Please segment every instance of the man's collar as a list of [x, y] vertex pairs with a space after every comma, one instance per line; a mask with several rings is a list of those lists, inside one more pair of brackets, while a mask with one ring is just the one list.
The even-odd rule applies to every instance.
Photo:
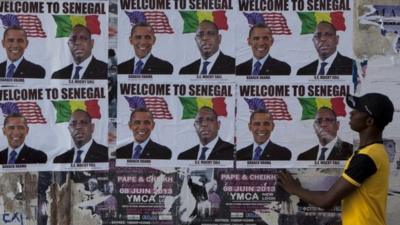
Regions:
[[92, 144], [93, 143], [93, 139], [89, 139], [91, 140], [89, 141], [85, 144], [79, 148], [76, 146], [74, 147], [75, 151], [80, 150], [85, 151], [83, 152], [87, 152]]
[[260, 62], [261, 65], [263, 65], [269, 56], [269, 53], [267, 53], [263, 58], [259, 59], [258, 59], [253, 56], [252, 59], [252, 67], [254, 67], [254, 65], [257, 61]]
[[270, 139], [268, 139], [268, 140], [261, 144], [258, 144], [254, 142], [253, 145], [253, 151], [259, 146], [263, 151], [269, 143], [270, 141]]
[[81, 66], [81, 67], [86, 69], [91, 60], [92, 60], [93, 56], [92, 53], [90, 56], [83, 61], [81, 63], [77, 64], [74, 62], [73, 61], [74, 68], [77, 66]]
[[10, 152], [14, 150], [17, 154], [17, 157], [19, 155], [21, 151], [24, 146], [24, 143], [22, 144], [16, 148], [15, 149], [10, 146], [8, 146], [8, 154], [10, 154]]
[[320, 59], [319, 60], [319, 65], [321, 62], [325, 62], [329, 64], [330, 65], [332, 64], [338, 53], [336, 50], [334, 53], [324, 60]]
[[150, 139], [150, 138], [149, 136], [146, 140], [140, 143], [135, 140], [134, 141], [134, 146], [133, 146], [135, 149], [135, 146], [140, 145], [142, 148], [143, 150], [149, 141]]
[[146, 64], [147, 61], [151, 55], [151, 52], [150, 52], [144, 57], [142, 58], [138, 57], [135, 53], [134, 59], [135, 57], [135, 63], [137, 63], [140, 59], [143, 63], [143, 65]]
[[208, 58], [206, 59], [205, 60], [202, 56], [201, 59], [201, 63], [202, 65], [204, 61], [207, 61], [212, 63], [215, 62], [221, 51], [219, 50], [216, 52]]
[[338, 136], [336, 136], [336, 137], [324, 146], [320, 144], [319, 145], [319, 149], [322, 149], [320, 148], [325, 147], [329, 149], [333, 149], [334, 146], [338, 140]]
[[200, 143], [200, 149], [204, 147], [209, 147], [207, 148], [211, 150], [212, 149], [213, 149], [217, 142], [219, 138], [218, 136], [215, 138], [207, 144], [205, 145], [204, 145]]
[[8, 67], [10, 64], [14, 64], [15, 68], [17, 68], [24, 58], [23, 56], [21, 57], [17, 60], [16, 61], [12, 61], [7, 58], [7, 63], [6, 67], [7, 66], [6, 68], [8, 69]]

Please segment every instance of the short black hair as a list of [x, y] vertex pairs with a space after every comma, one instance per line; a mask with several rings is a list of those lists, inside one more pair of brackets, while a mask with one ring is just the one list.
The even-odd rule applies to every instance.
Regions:
[[331, 112], [334, 116], [335, 120], [337, 119], [337, 115], [335, 111], [331, 108], [326, 106], [324, 106], [320, 107], [317, 111], [317, 112], [315, 116], [321, 111], [319, 110], [327, 110]]
[[10, 118], [22, 118], [24, 121], [24, 123], [27, 127], [27, 121], [25, 117], [25, 116], [20, 113], [14, 112], [15, 113], [11, 113], [6, 116], [4, 120], [3, 126], [4, 128], [7, 124]]
[[336, 34], [337, 30], [335, 26], [331, 23], [327, 21], [322, 21], [318, 23], [317, 26], [317, 27], [321, 24], [325, 24], [331, 27]]
[[151, 28], [151, 29], [154, 35], [155, 32], [153, 28], [149, 23], [145, 22], [141, 22], [137, 23], [132, 26], [130, 35], [131, 37], [137, 27], [147, 27]]
[[260, 108], [258, 109], [257, 109], [253, 111], [252, 112], [250, 116], [250, 120], [249, 123], [251, 123], [254, 118], [254, 115], [258, 113], [260, 113], [269, 114], [273, 120], [273, 116], [272, 113], [271, 113], [266, 109]]
[[76, 112], [83, 112], [85, 115], [86, 113], [86, 115], [89, 119], [90, 122], [92, 120], [92, 116], [86, 111], [82, 109], [76, 109], [76, 110], [72, 112], [71, 116], [72, 118], [72, 115]]
[[12, 30], [16, 30], [23, 31], [25, 39], [27, 39], [27, 34], [26, 32], [22, 27], [18, 26], [10, 26], [6, 28], [3, 34], [3, 40], [4, 40], [6, 35], [8, 31]]
[[74, 30], [78, 28], [82, 28], [83, 29], [88, 33], [90, 38], [91, 38], [91, 32], [88, 27], [87, 27], [84, 25], [80, 24], [76, 24], [72, 29], [71, 35], [72, 35]]
[[250, 37], [252, 33], [255, 28], [261, 28], [268, 29], [272, 34], [272, 31], [270, 27], [264, 23], [258, 23], [254, 25], [250, 28], [248, 35], [248, 37]]
[[151, 111], [148, 108], [144, 107], [140, 107], [136, 108], [132, 111], [130, 115], [130, 120], [129, 120], [131, 123], [133, 116], [134, 118], [134, 114], [137, 112], [144, 112], [150, 114], [152, 122], [153, 121], [154, 121], [153, 115]]
[[197, 115], [200, 111], [204, 110], [212, 112], [212, 114], [214, 114], [216, 119], [217, 117], [218, 119], [218, 115], [216, 111], [212, 108], [208, 106], [202, 106], [201, 109], [200, 107], [197, 113]]
[[207, 23], [208, 24], [212, 25], [213, 27], [217, 32], [218, 34], [219, 30], [219, 29], [217, 25], [212, 21], [206, 19], [206, 20], [201, 21], [198, 26], [196, 32], [197, 32], [201, 24]]

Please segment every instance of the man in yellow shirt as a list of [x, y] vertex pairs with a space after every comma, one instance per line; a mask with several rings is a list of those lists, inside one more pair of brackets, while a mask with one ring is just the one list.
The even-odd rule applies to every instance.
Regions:
[[351, 129], [359, 133], [360, 144], [359, 148], [346, 163], [344, 170], [341, 176], [331, 187], [328, 191], [312, 191], [304, 189], [299, 182], [292, 177], [289, 173], [283, 172], [278, 175], [278, 184], [283, 187], [286, 191], [297, 196], [303, 200], [309, 203], [322, 208], [330, 208], [342, 199], [342, 225], [386, 225], [386, 207], [388, 186], [389, 166], [389, 160], [383, 144], [382, 133], [387, 124], [391, 122], [393, 118], [394, 106], [388, 97], [384, 95], [376, 93], [369, 93], [360, 97], [350, 96], [346, 96], [346, 102], [352, 109], [350, 116], [350, 125]]

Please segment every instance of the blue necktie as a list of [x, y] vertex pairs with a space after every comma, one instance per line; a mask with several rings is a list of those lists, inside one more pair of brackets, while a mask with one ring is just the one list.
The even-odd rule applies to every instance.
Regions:
[[73, 78], [74, 79], [80, 79], [80, 74], [79, 73], [82, 68], [82, 66], [76, 66], [75, 71]]
[[6, 78], [12, 78], [14, 74], [15, 66], [12, 62], [8, 67], [8, 72], [7, 70]]
[[199, 160], [205, 160], [206, 158], [206, 152], [208, 149], [208, 147], [203, 147], [201, 151], [201, 156], [200, 154]]
[[328, 149], [329, 148], [324, 147], [322, 148], [321, 149], [321, 154], [319, 158], [317, 159], [320, 160], [325, 160], [325, 154]]
[[205, 61], [204, 60], [202, 69], [200, 73], [200, 74], [204, 75], [207, 74], [207, 66], [211, 63], [207, 61]]
[[258, 75], [260, 71], [261, 64], [258, 60], [254, 65], [254, 68], [252, 72], [252, 75]]
[[261, 154], [262, 150], [260, 146], [259, 146], [255, 149], [255, 153], [253, 157], [253, 160], [260, 160], [261, 156]]
[[77, 156], [75, 162], [76, 163], [81, 163], [82, 162], [81, 155], [83, 152], [83, 150], [78, 150], [77, 152]]
[[325, 66], [329, 63], [323, 62], [322, 61], [320, 69], [318, 73], [318, 75], [325, 75]]
[[134, 153], [132, 158], [135, 159], [140, 159], [142, 148], [140, 145], [137, 145], [134, 150]]
[[134, 71], [134, 74], [141, 74], [143, 63], [140, 59], [136, 64]]
[[16, 151], [12, 150], [14, 151], [11, 151], [9, 155], [9, 159], [7, 163], [8, 164], [15, 164], [17, 154]]

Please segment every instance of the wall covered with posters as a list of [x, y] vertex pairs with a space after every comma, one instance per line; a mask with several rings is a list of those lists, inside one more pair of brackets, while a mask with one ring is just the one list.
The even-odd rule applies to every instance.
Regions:
[[[395, 107], [394, 121], [384, 130], [384, 140], [391, 164], [387, 211], [387, 224], [392, 225], [400, 223], [396, 211], [400, 203], [400, 138], [398, 76], [400, 65], [400, 6], [397, 1], [308, 0], [109, 0], [17, 1], [5, 0], [0, 2], [2, 49], [0, 53], [0, 120], [3, 130], [0, 140], [0, 224], [60, 225], [71, 224], [265, 224], [272, 225], [313, 224], [320, 225], [340, 222], [340, 205], [328, 210], [322, 210], [288, 194], [276, 185], [276, 174], [285, 168], [296, 176], [305, 188], [326, 191], [340, 175], [346, 159], [358, 148], [358, 136], [348, 125], [350, 109], [344, 101], [347, 94], [360, 95], [371, 92], [380, 92], [389, 96]], [[11, 149], [18, 151], [18, 156], [10, 156]]]

